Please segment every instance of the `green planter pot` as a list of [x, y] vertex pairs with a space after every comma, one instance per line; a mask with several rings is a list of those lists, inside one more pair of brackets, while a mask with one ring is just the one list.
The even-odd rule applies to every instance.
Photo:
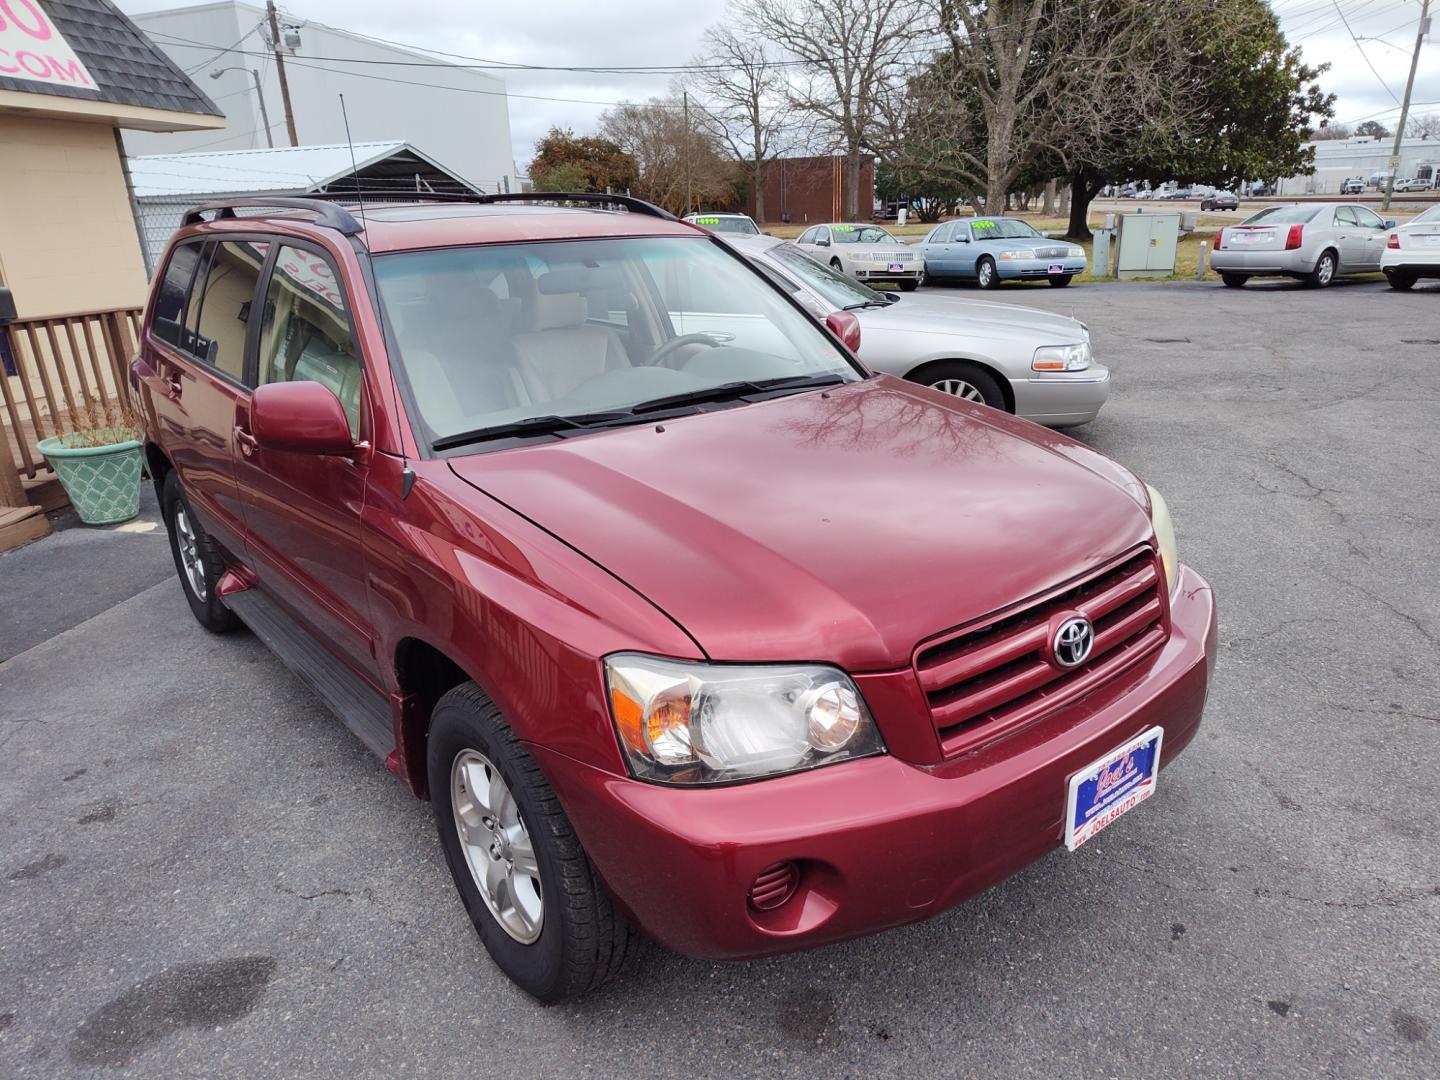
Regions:
[[142, 464], [142, 442], [133, 439], [96, 447], [67, 447], [65, 435], [40, 441], [37, 448], [48, 460], [81, 520], [90, 525], [114, 524], [134, 518], [139, 512]]

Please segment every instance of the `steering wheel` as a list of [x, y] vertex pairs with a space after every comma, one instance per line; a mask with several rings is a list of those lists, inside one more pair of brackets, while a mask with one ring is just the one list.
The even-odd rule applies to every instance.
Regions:
[[673, 365], [667, 362], [670, 356], [680, 348], [687, 345], [696, 344], [712, 347], [719, 347], [729, 340], [733, 340], [733, 335], [726, 336], [712, 332], [698, 332], [681, 335], [671, 339], [653, 352], [651, 359], [652, 365], [673, 368]]

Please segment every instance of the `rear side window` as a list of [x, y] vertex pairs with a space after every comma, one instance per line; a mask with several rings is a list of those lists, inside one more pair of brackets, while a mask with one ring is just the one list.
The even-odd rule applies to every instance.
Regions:
[[317, 381], [335, 393], [343, 405], [353, 435], [359, 436], [362, 371], [344, 292], [331, 264], [322, 256], [307, 249], [284, 245], [279, 248], [267, 289], [260, 332], [258, 384], [294, 381]]
[[175, 248], [157, 291], [153, 312], [151, 330], [155, 337], [177, 348], [184, 348], [184, 327], [186, 306], [191, 284], [200, 257], [201, 245], [199, 241], [180, 245]]
[[189, 324], [192, 328], [189, 351], [199, 359], [238, 381], [243, 379], [247, 325], [255, 290], [269, 245], [226, 241], [211, 244], [204, 264], [191, 292]]

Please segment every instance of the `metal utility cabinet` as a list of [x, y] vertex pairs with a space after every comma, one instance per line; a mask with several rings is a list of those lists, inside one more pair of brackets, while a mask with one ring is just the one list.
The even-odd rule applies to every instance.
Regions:
[[1180, 213], [1142, 213], [1121, 215], [1118, 220], [1118, 241], [1116, 247], [1116, 271], [1119, 278], [1165, 277], [1174, 273], [1181, 218]]

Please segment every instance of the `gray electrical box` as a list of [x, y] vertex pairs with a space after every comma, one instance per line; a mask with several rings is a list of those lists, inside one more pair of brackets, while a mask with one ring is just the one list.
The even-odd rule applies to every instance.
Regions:
[[1119, 217], [1116, 251], [1116, 273], [1119, 278], [1165, 277], [1174, 273], [1181, 214], [1168, 212], [1126, 214]]

